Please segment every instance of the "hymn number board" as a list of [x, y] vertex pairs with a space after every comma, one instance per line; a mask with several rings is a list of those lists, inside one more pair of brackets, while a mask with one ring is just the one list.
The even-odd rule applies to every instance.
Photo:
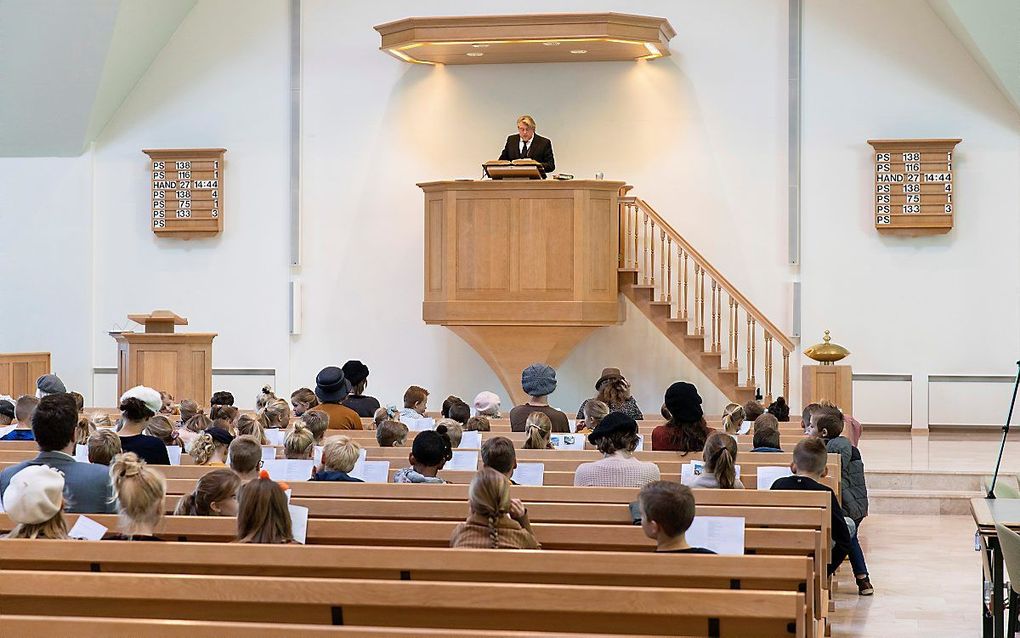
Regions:
[[142, 151], [150, 157], [151, 198], [149, 207], [151, 227], [156, 236], [186, 238], [212, 236], [222, 231], [223, 219], [223, 159], [225, 148], [205, 149], [151, 149]]
[[875, 151], [874, 219], [876, 228], [881, 231], [909, 231], [913, 234], [922, 233], [946, 233], [953, 227], [955, 200], [953, 173], [953, 152], [960, 139], [920, 139], [916, 140], [867, 140]]

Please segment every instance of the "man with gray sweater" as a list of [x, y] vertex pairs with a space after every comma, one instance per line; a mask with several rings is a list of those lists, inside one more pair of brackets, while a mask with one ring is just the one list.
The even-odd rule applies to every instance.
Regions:
[[73, 436], [78, 416], [77, 405], [71, 394], [63, 393], [43, 396], [31, 418], [31, 426], [40, 452], [34, 459], [17, 464], [0, 472], [0, 497], [6, 490], [12, 477], [27, 466], [36, 465], [45, 465], [61, 472], [65, 480], [66, 511], [73, 513], [116, 513], [116, 508], [113, 502], [111, 481], [106, 466], [76, 462], [74, 457], [75, 447]]

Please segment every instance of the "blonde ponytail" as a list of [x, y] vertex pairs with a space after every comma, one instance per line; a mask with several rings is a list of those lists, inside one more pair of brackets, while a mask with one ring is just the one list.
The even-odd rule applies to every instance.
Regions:
[[208, 432], [202, 432], [192, 443], [189, 453], [194, 461], [195, 465], [207, 465], [210, 461], [215, 451], [215, 442], [212, 437]]
[[122, 531], [129, 536], [139, 530], [154, 527], [162, 520], [166, 489], [163, 475], [151, 469], [132, 451], [115, 456], [109, 469], [113, 490], [113, 499], [117, 504], [121, 522]]
[[315, 443], [315, 437], [311, 430], [300, 421], [295, 423], [292, 429], [287, 435], [285, 439], [284, 446], [285, 458], [301, 460], [312, 458], [313, 453], [312, 449]]
[[735, 465], [737, 454], [737, 444], [733, 437], [721, 432], [714, 432], [707, 441], [704, 450], [705, 471], [713, 473], [720, 488], [725, 489], [733, 489], [736, 484], [736, 470]]
[[550, 449], [550, 445], [552, 425], [550, 418], [542, 412], [532, 412], [527, 418], [525, 426], [525, 432], [527, 437], [522, 449]]
[[731, 403], [724, 408], [722, 423], [724, 431], [730, 434], [737, 434], [740, 429], [743, 422], [746, 419], [744, 407], [737, 404]]

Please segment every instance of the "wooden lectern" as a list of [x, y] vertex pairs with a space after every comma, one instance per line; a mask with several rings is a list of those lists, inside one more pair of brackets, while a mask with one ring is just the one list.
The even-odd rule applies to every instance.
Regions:
[[598, 327], [622, 322], [618, 292], [619, 192], [624, 182], [597, 180], [549, 181], [456, 181], [418, 183], [425, 196], [425, 249], [423, 317], [426, 323], [447, 326], [474, 348], [494, 370], [515, 402], [527, 400], [520, 385], [521, 371], [533, 362], [559, 365], [572, 349]]
[[142, 385], [168, 392], [178, 399], [189, 398], [203, 406], [212, 393], [212, 341], [217, 335], [213, 333], [174, 333], [175, 326], [188, 325], [188, 320], [168, 310], [156, 310], [149, 314], [139, 315], [129, 315], [129, 319], [143, 325], [145, 329], [144, 333], [126, 332], [111, 332], [118, 345], [118, 397], [131, 387]]
[[838, 406], [844, 413], [853, 415], [853, 408], [852, 367], [848, 365], [805, 365], [802, 369], [802, 392], [804, 405], [829, 400]]

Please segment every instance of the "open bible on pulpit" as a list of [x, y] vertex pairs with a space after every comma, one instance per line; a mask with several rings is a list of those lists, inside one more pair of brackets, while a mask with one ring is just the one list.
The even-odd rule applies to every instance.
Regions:
[[541, 163], [531, 158], [521, 158], [513, 160], [494, 160], [483, 163], [483, 169], [486, 175], [492, 179], [542, 179], [544, 175], [544, 169]]

